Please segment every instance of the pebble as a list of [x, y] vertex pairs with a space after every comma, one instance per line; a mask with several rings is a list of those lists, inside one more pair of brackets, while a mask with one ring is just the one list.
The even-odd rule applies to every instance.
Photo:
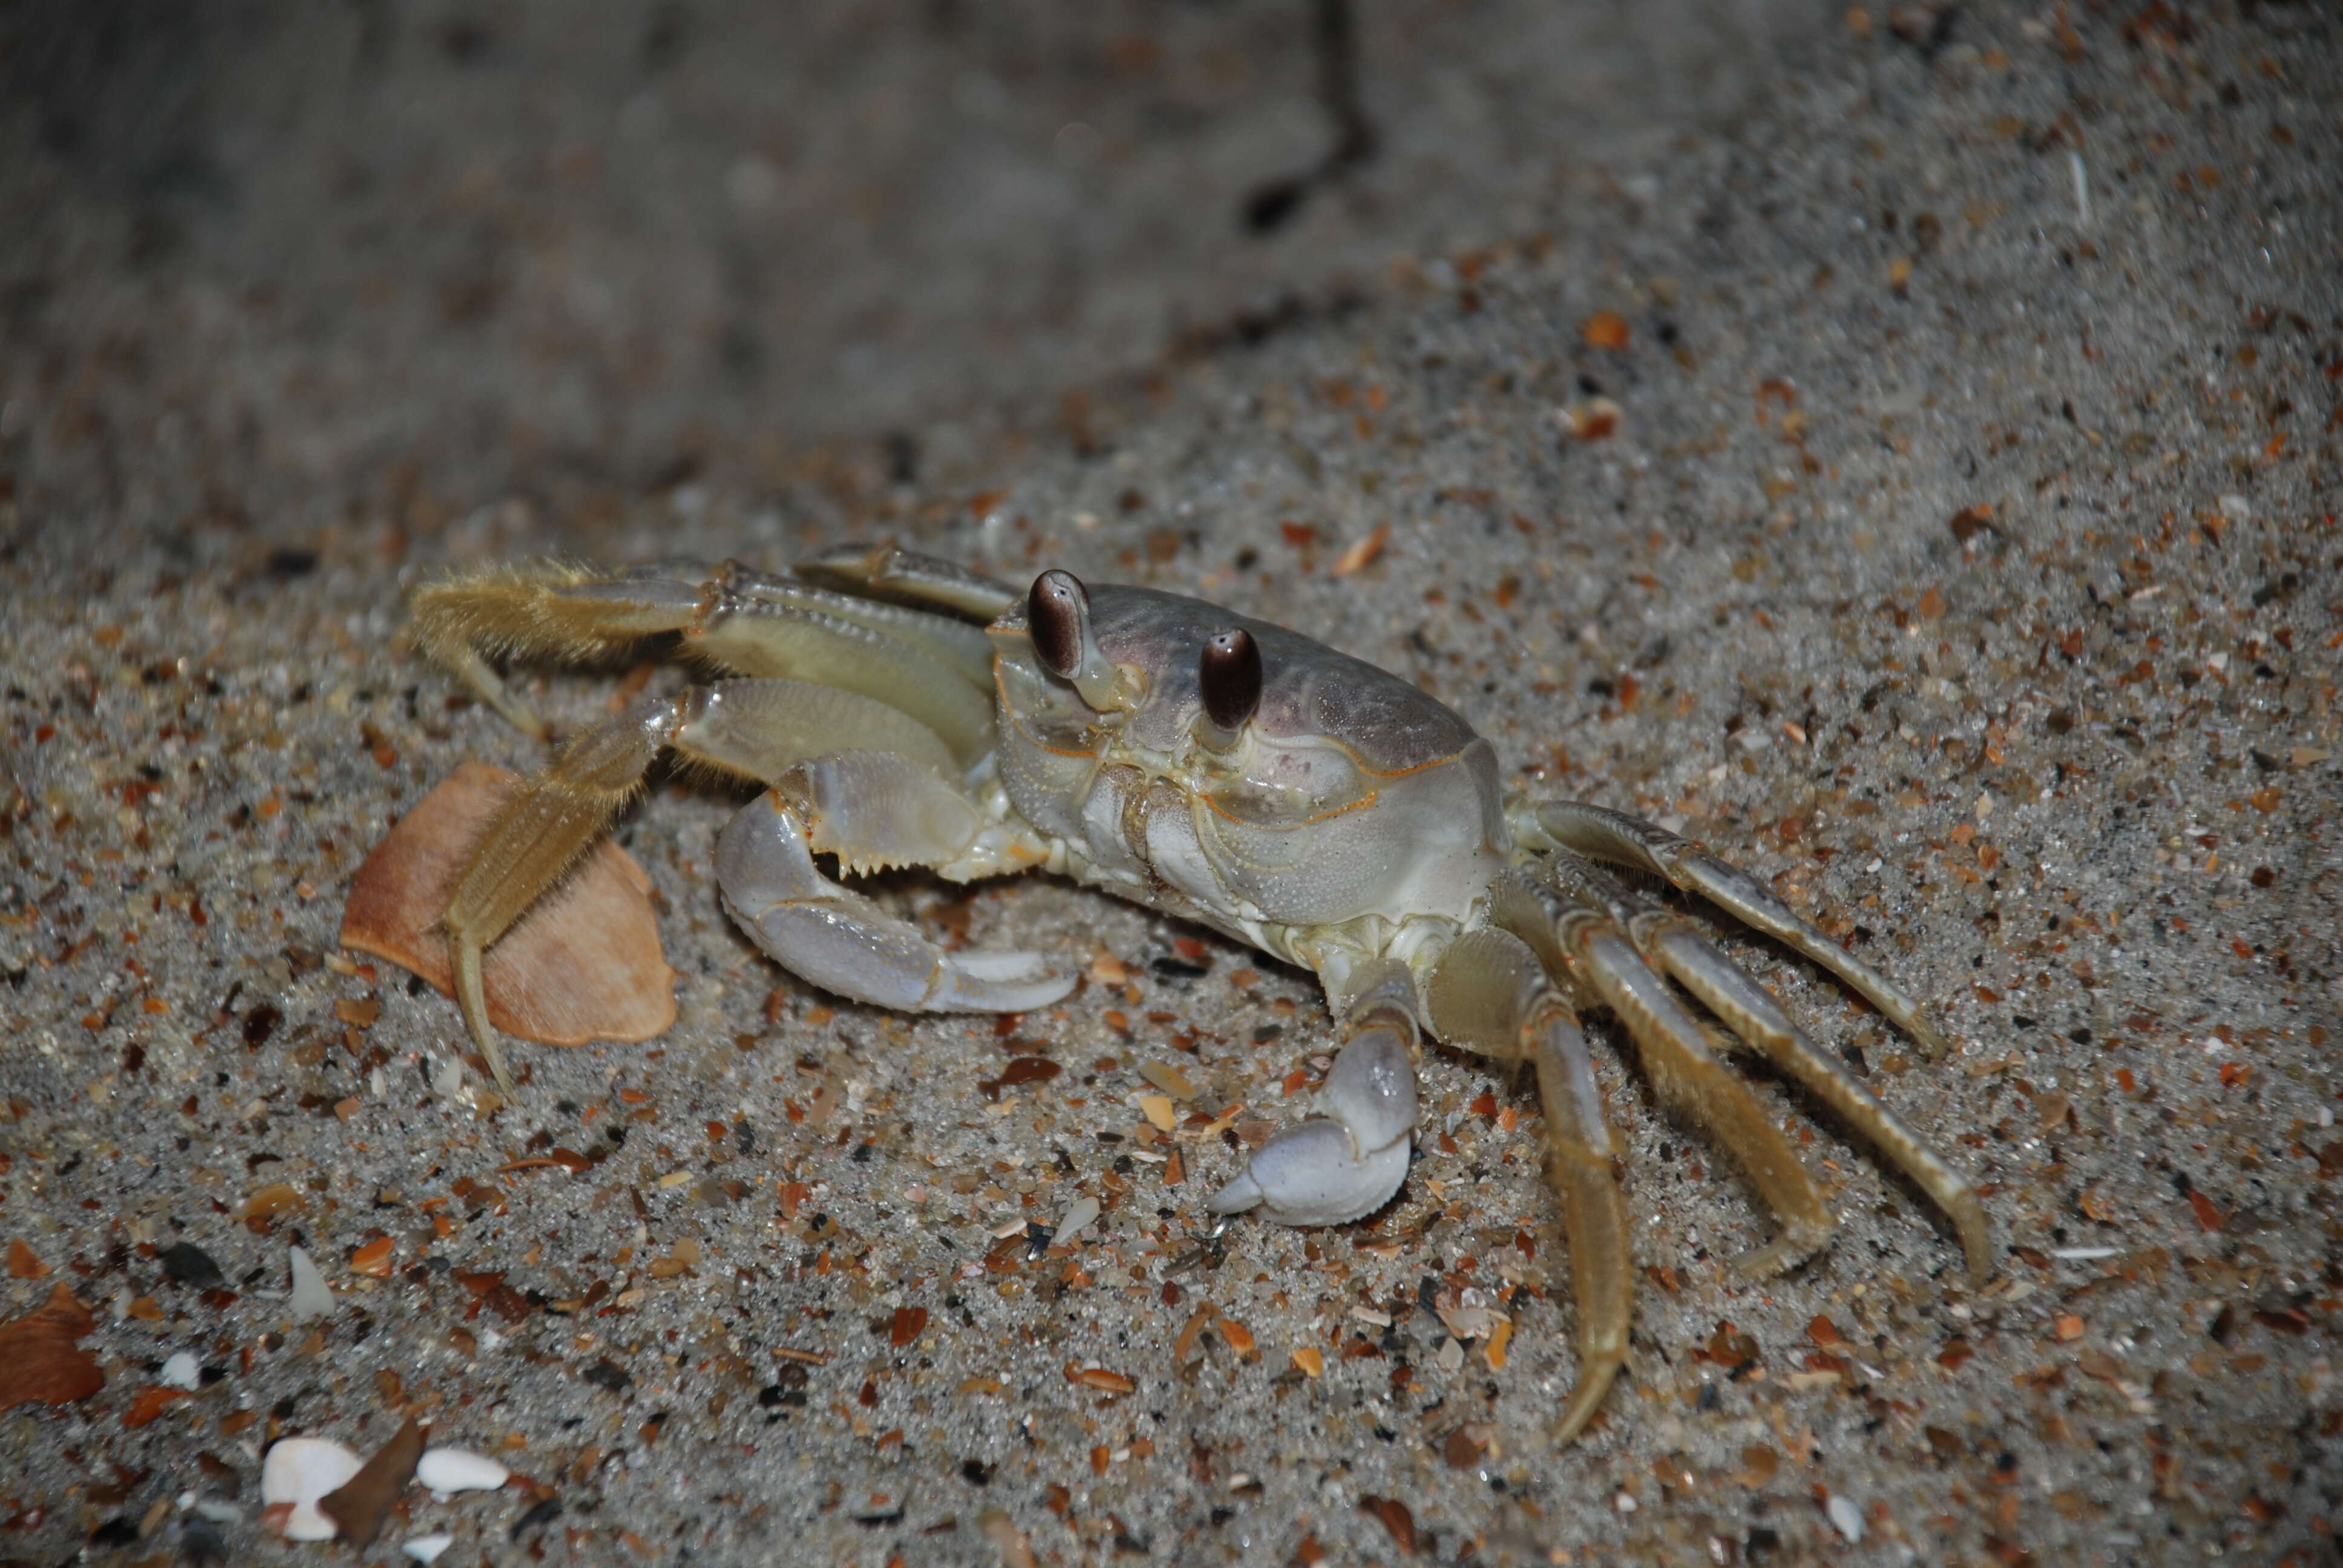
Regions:
[[427, 1564], [432, 1563], [453, 1543], [455, 1538], [451, 1533], [440, 1533], [416, 1537], [403, 1543], [402, 1550], [406, 1554], [418, 1562]]
[[1830, 1493], [1825, 1509], [1833, 1526], [1850, 1543], [1858, 1543], [1864, 1538], [1865, 1527], [1862, 1513], [1853, 1501], [1843, 1494]]
[[416, 1479], [432, 1492], [445, 1493], [475, 1490], [493, 1490], [503, 1486], [511, 1474], [507, 1467], [491, 1458], [470, 1451], [453, 1448], [430, 1448], [424, 1452], [417, 1467]]
[[166, 1361], [159, 1372], [159, 1382], [166, 1387], [195, 1392], [199, 1386], [199, 1368], [196, 1357], [191, 1353], [184, 1351], [174, 1354]]
[[338, 1533], [337, 1525], [315, 1506], [319, 1499], [347, 1484], [363, 1466], [359, 1456], [338, 1442], [315, 1438], [287, 1438], [270, 1447], [265, 1459], [261, 1483], [263, 1505], [294, 1504], [282, 1533], [295, 1541], [331, 1541]]
[[290, 1248], [291, 1289], [288, 1304], [296, 1320], [331, 1316], [335, 1309], [334, 1298], [318, 1268], [303, 1248], [296, 1246]]

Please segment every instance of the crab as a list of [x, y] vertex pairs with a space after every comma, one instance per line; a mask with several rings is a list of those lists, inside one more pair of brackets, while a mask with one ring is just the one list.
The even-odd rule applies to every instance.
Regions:
[[1553, 1428], [1566, 1442], [1594, 1416], [1627, 1354], [1634, 1269], [1610, 1130], [1581, 1017], [1605, 1009], [1624, 1026], [1661, 1101], [1717, 1140], [1779, 1222], [1779, 1234], [1732, 1263], [1745, 1280], [1777, 1274], [1824, 1248], [1836, 1221], [1792, 1146], [1722, 1055], [1750, 1050], [1859, 1131], [1949, 1217], [1976, 1285], [1992, 1271], [1989, 1224], [1972, 1184], [1657, 890], [1678, 889], [1830, 971], [1935, 1055], [1946, 1043], [1913, 1000], [1744, 871], [1662, 827], [1590, 804], [1509, 796], [1491, 742], [1414, 685], [1292, 631], [1180, 596], [1042, 571], [1026, 591], [910, 549], [842, 548], [774, 576], [733, 563], [609, 573], [549, 565], [459, 576], [419, 589], [412, 611], [420, 647], [510, 721], [540, 739], [548, 730], [490, 661], [592, 662], [664, 636], [710, 680], [644, 699], [569, 741], [495, 817], [468, 859], [444, 917], [458, 1003], [508, 1099], [513, 1095], [482, 995], [482, 954], [604, 834], [661, 753], [767, 787], [729, 821], [713, 857], [722, 903], [759, 947], [799, 979], [848, 1000], [910, 1011], [1021, 1012], [1062, 999], [1078, 979], [1033, 952], [952, 950], [831, 876], [920, 866], [955, 882], [1041, 869], [1214, 930], [1317, 976], [1342, 1040], [1308, 1117], [1269, 1136], [1208, 1201], [1213, 1212], [1311, 1227], [1360, 1221], [1391, 1201], [1407, 1176], [1418, 1119], [1416, 1063], [1428, 1037], [1504, 1070], [1534, 1069], [1544, 1111], [1544, 1172], [1559, 1201], [1576, 1302], [1579, 1379]]

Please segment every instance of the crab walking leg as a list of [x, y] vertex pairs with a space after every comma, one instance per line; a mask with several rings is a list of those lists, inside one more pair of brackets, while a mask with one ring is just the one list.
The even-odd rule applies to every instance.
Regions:
[[1568, 1442], [1590, 1421], [1625, 1359], [1632, 1312], [1633, 1266], [1624, 1205], [1611, 1167], [1616, 1145], [1603, 1112], [1602, 1096], [1575, 1015], [1525, 943], [1503, 931], [1483, 930], [1461, 936], [1444, 951], [1424, 986], [1427, 1021], [1437, 1037], [1511, 1068], [1527, 1060], [1536, 1068], [1544, 1117], [1547, 1179], [1562, 1201], [1578, 1316], [1580, 1367], [1577, 1387], [1553, 1426], [1556, 1441]]
[[1499, 885], [1493, 922], [1526, 940], [1554, 974], [1571, 976], [1585, 995], [1611, 1008], [1640, 1047], [1646, 1071], [1664, 1102], [1686, 1113], [1715, 1134], [1782, 1222], [1782, 1235], [1735, 1261], [1735, 1270], [1746, 1278], [1762, 1278], [1789, 1267], [1825, 1245], [1835, 1221], [1785, 1137], [1771, 1124], [1760, 1101], [1707, 1047], [1707, 1031], [1678, 1001], [1664, 980], [1644, 962], [1628, 939], [1608, 918], [1569, 902], [1564, 895], [1514, 874]]
[[444, 915], [457, 999], [470, 1030], [508, 1099], [516, 1093], [488, 1018], [481, 972], [484, 951], [578, 860], [634, 795], [649, 763], [672, 739], [683, 704], [672, 697], [639, 699], [617, 717], [568, 742], [549, 766], [529, 779], [499, 810], [475, 848]]
[[1982, 1203], [1967, 1181], [1843, 1064], [1828, 1057], [1797, 1029], [1769, 992], [1695, 930], [1654, 911], [1655, 919], [1636, 932], [1638, 944], [1655, 957], [1667, 971], [1725, 1022], [1732, 1033], [1798, 1082], [1876, 1146], [1950, 1217], [1961, 1240], [1972, 1286], [1982, 1287], [1994, 1268], [1991, 1235]]
[[679, 565], [600, 578], [580, 568], [555, 566], [494, 572], [428, 585], [415, 596], [414, 620], [424, 649], [524, 731], [543, 739], [545, 724], [504, 682], [488, 661], [490, 656], [578, 664], [610, 655], [652, 635], [679, 631], [690, 651], [719, 668], [752, 677], [793, 678], [849, 690], [909, 712], [943, 739], [961, 762], [972, 761], [992, 744], [990, 647], [978, 628], [757, 574], [732, 562], [718, 569]]
[[955, 610], [990, 622], [1019, 599], [1022, 590], [948, 560], [884, 543], [874, 546], [850, 544], [798, 563], [797, 571], [809, 578], [872, 591], [907, 601]]
[[1806, 1088], [1902, 1168], [1955, 1221], [1974, 1282], [1981, 1286], [1992, 1269], [1990, 1235], [1981, 1203], [1969, 1185], [1929, 1144], [1875, 1096], [1846, 1067], [1824, 1054], [1799, 1030], [1772, 995], [1688, 922], [1619, 883], [1604, 869], [1565, 849], [1550, 856], [1542, 869], [1549, 885], [1624, 930], [1650, 966], [1668, 973], [1727, 1025], [1726, 1046], [1745, 1045]]
[[1264, 1219], [1296, 1226], [1340, 1224], [1364, 1217], [1383, 1206], [1405, 1181], [1417, 1109], [1413, 1056], [1418, 1032], [1413, 980], [1403, 962], [1380, 959], [1351, 971], [1343, 1017], [1344, 1043], [1316, 1098], [1317, 1116], [1282, 1130], [1253, 1152], [1245, 1170], [1210, 1198], [1209, 1208], [1224, 1216], [1259, 1208]]
[[706, 587], [670, 571], [653, 569], [603, 579], [582, 568], [549, 564], [495, 570], [425, 585], [413, 596], [412, 620], [422, 649], [517, 728], [542, 741], [548, 735], [546, 724], [506, 683], [488, 661], [490, 656], [575, 664], [607, 657], [649, 636], [683, 629], [708, 598]]
[[[1023, 1011], [1060, 1000], [1073, 988], [1075, 977], [1050, 970], [1038, 953], [1011, 952], [948, 954], [913, 926], [883, 911], [872, 901], [821, 875], [812, 858], [817, 843], [804, 819], [812, 812], [798, 795], [869, 800], [875, 791], [891, 791], [880, 813], [887, 819], [885, 858], [949, 860], [976, 835], [977, 817], [969, 809], [960, 843], [948, 843], [932, 829], [950, 817], [942, 785], [923, 770], [879, 753], [859, 753], [810, 764], [735, 815], [717, 844], [716, 870], [726, 909], [761, 949], [794, 974], [840, 996], [904, 1011]], [[851, 820], [824, 832], [822, 843], [850, 861], [862, 839]], [[817, 777], [833, 763], [852, 763], [861, 776], [844, 789]], [[870, 763], [900, 763], [900, 771], [880, 784]]]
[[1838, 976], [1922, 1045], [1933, 1059], [1943, 1055], [1949, 1044], [1916, 1002], [1891, 981], [1807, 922], [1761, 882], [1699, 844], [1629, 816], [1582, 802], [1542, 802], [1534, 809], [1534, 823], [1554, 847], [1658, 875], [1676, 887], [1699, 894], [1745, 924], [1781, 942]]
[[690, 756], [711, 760], [727, 771], [770, 783], [793, 767], [829, 752], [851, 749], [889, 752], [917, 763], [943, 778], [957, 772], [950, 752], [932, 730], [900, 710], [862, 695], [809, 682], [766, 678], [722, 681], [689, 691], [675, 744]]
[[914, 646], [952, 666], [970, 685], [980, 692], [990, 690], [992, 648], [982, 628], [953, 618], [822, 588], [793, 578], [761, 574], [738, 561], [727, 561], [721, 579], [726, 604], [749, 602], [833, 616]]
[[783, 605], [749, 602], [726, 605], [687, 629], [685, 648], [689, 652], [745, 675], [807, 680], [862, 695], [910, 713], [940, 738], [960, 763], [971, 763], [991, 749], [996, 739], [991, 696], [961, 678], [950, 663], [924, 648], [839, 616]]

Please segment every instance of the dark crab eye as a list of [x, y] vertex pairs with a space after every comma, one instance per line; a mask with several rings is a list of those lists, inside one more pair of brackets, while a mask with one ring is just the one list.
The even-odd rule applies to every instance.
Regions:
[[1257, 711], [1262, 690], [1262, 663], [1257, 644], [1249, 633], [1240, 628], [1222, 631], [1205, 643], [1199, 658], [1199, 686], [1204, 710], [1212, 724], [1225, 732], [1242, 729]]
[[1046, 669], [1061, 679], [1071, 679], [1082, 664], [1088, 630], [1089, 599], [1083, 585], [1071, 572], [1053, 568], [1036, 577], [1029, 594], [1029, 629], [1037, 655]]

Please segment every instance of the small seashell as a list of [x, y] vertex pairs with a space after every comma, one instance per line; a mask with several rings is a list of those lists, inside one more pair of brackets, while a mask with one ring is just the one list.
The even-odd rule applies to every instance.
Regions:
[[316, 1438], [287, 1438], [272, 1446], [265, 1458], [262, 1477], [263, 1505], [291, 1504], [290, 1513], [281, 1528], [285, 1538], [296, 1541], [323, 1541], [334, 1539], [339, 1532], [335, 1523], [317, 1508], [317, 1500], [347, 1484], [363, 1466], [359, 1456], [340, 1443]]
[[1858, 1507], [1846, 1496], [1834, 1493], [1829, 1495], [1825, 1506], [1825, 1512], [1833, 1526], [1850, 1543], [1859, 1543], [1865, 1535], [1864, 1519]]
[[184, 1351], [169, 1356], [160, 1370], [158, 1382], [165, 1387], [192, 1392], [199, 1388], [199, 1370], [196, 1356]]
[[335, 1309], [334, 1296], [315, 1262], [302, 1248], [295, 1246], [290, 1249], [290, 1270], [292, 1285], [288, 1303], [295, 1319], [301, 1320], [331, 1316]]
[[451, 1533], [441, 1533], [416, 1537], [403, 1543], [402, 1550], [406, 1554], [421, 1563], [428, 1564], [433, 1562], [453, 1543], [455, 1538]]
[[454, 1448], [431, 1448], [421, 1456], [416, 1473], [417, 1481], [431, 1491], [444, 1493], [477, 1490], [495, 1490], [504, 1485], [511, 1474], [508, 1468], [493, 1459], [471, 1451]]

